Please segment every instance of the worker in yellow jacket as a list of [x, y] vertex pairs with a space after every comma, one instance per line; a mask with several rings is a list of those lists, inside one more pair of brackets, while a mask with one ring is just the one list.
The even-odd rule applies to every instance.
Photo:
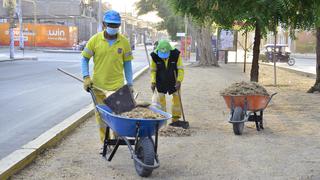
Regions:
[[180, 51], [176, 49], [171, 46], [168, 40], [160, 40], [154, 52], [151, 53], [152, 60], [151, 63], [151, 88], [153, 92], [157, 89], [159, 96], [161, 108], [162, 110], [166, 111], [166, 99], [165, 94], [172, 95], [172, 106], [171, 108], [173, 117], [172, 118], [172, 123], [168, 124], [171, 126], [180, 127], [182, 126], [180, 119], [181, 115], [180, 101], [179, 96], [177, 91], [180, 91], [181, 86], [184, 76], [184, 69], [181, 56], [180, 55]]
[[[82, 73], [84, 81], [83, 87], [86, 91], [94, 85], [104, 91], [93, 89], [98, 104], [102, 104], [106, 96], [119, 89], [124, 85], [124, 76], [128, 85], [132, 90], [133, 80], [132, 65], [131, 61], [133, 58], [130, 44], [127, 38], [119, 33], [119, 28], [121, 24], [121, 18], [119, 13], [113, 10], [109, 10], [104, 14], [103, 23], [104, 31], [98, 33], [91, 37], [86, 46], [82, 52], [82, 57], [81, 61], [82, 65]], [[104, 141], [106, 125], [102, 120], [98, 112], [95, 112], [96, 118], [99, 128], [101, 142]], [[93, 75], [91, 80], [89, 70], [89, 60], [93, 57]]]

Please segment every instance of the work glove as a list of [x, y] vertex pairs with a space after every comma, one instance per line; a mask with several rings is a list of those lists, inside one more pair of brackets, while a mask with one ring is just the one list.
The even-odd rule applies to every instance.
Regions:
[[177, 81], [175, 85], [175, 88], [178, 92], [180, 90], [181, 86], [181, 82], [179, 81]]
[[156, 83], [151, 83], [151, 88], [152, 92], [154, 92], [156, 87]]
[[88, 76], [84, 78], [83, 83], [83, 88], [88, 92], [89, 92], [89, 88], [92, 88], [92, 82], [90, 77]]

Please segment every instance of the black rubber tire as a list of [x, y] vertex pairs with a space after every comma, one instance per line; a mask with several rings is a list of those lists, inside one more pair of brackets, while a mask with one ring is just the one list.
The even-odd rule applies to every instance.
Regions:
[[[239, 121], [243, 120], [244, 116], [243, 111], [241, 107], [236, 107], [233, 114], [232, 119], [232, 121]], [[233, 130], [235, 135], [242, 135], [244, 127], [244, 122], [240, 123], [232, 123], [233, 125]]]
[[295, 63], [295, 59], [294, 58], [290, 58], [287, 63], [288, 63], [289, 66], [293, 66]]
[[[135, 152], [139, 160], [143, 162], [144, 164], [149, 165], [154, 165], [155, 157], [154, 144], [152, 139], [148, 137], [142, 137], [137, 143], [135, 148]], [[140, 177], [147, 177], [151, 175], [153, 170], [154, 169], [142, 167], [140, 164], [135, 161], [134, 162], [136, 171]]]

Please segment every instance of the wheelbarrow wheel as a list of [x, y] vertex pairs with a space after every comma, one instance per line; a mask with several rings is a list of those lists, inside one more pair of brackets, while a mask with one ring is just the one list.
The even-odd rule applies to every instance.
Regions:
[[[244, 117], [242, 108], [240, 107], [236, 107], [233, 114], [232, 119], [232, 121], [242, 121]], [[244, 122], [238, 122], [240, 123], [235, 122], [231, 124], [233, 124], [233, 130], [235, 135], [241, 135], [243, 132], [244, 126]]]
[[[142, 137], [137, 143], [136, 145], [135, 152], [137, 156], [138, 159], [142, 162], [147, 165], [153, 166], [155, 157], [154, 144], [152, 139], [148, 137]], [[142, 177], [146, 177], [150, 176], [153, 170], [154, 169], [144, 167], [140, 164], [138, 162], [134, 161], [136, 172]]]

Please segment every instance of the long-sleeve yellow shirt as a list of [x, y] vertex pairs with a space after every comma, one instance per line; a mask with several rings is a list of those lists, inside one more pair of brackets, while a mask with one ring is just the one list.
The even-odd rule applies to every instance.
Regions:
[[[177, 77], [177, 81], [182, 82], [184, 78], [184, 69], [181, 56], [179, 54], [179, 57], [177, 63], [178, 74]], [[151, 64], [151, 83], [156, 83], [156, 74], [157, 68], [156, 64], [152, 59]], [[164, 59], [165, 65], [167, 69], [168, 63], [168, 59]]]

